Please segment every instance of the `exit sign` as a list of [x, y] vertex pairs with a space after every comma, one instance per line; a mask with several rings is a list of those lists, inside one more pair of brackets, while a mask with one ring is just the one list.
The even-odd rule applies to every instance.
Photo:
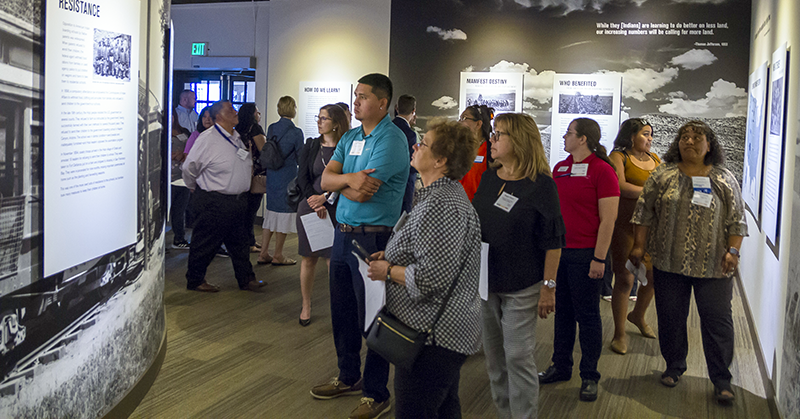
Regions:
[[192, 43], [191, 55], [194, 56], [207, 56], [208, 48], [208, 43]]

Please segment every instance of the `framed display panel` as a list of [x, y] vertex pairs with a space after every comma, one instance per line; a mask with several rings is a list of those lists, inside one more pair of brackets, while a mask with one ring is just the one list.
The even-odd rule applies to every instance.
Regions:
[[767, 140], [764, 165], [764, 178], [762, 212], [762, 228], [767, 238], [767, 243], [777, 258], [779, 257], [779, 244], [781, 205], [785, 146], [784, 146], [787, 106], [786, 99], [789, 71], [788, 67], [789, 63], [787, 47], [784, 42], [773, 54], [770, 75], [771, 80], [768, 93], [769, 107], [767, 125]]
[[460, 72], [459, 116], [468, 106], [479, 105], [485, 105], [495, 110], [495, 114], [510, 112], [521, 112], [523, 100], [523, 73], [481, 72]]
[[766, 98], [769, 81], [768, 63], [765, 62], [754, 71], [749, 77], [749, 85], [746, 138], [745, 143], [742, 186], [742, 196], [747, 208], [753, 216], [756, 223], [760, 227], [761, 221], [760, 217], [761, 209], [762, 182], [763, 166], [766, 111], [767, 105]]
[[351, 105], [351, 100], [352, 84], [342, 82], [320, 81], [305, 81], [299, 83], [299, 87], [297, 120], [297, 124], [303, 131], [305, 138], [315, 138], [319, 135], [317, 123], [315, 118], [318, 114], [321, 107], [330, 104], [335, 104], [341, 102]]

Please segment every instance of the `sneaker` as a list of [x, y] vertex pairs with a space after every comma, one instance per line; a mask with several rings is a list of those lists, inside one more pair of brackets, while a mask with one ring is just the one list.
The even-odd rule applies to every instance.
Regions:
[[350, 413], [349, 419], [373, 419], [378, 418], [391, 409], [391, 404], [389, 399], [382, 402], [375, 402], [374, 399], [367, 397], [362, 397], [359, 406]]
[[313, 387], [310, 393], [314, 398], [323, 400], [332, 399], [341, 396], [353, 395], [360, 394], [362, 390], [362, 379], [360, 379], [354, 384], [349, 386], [338, 380], [338, 377], [333, 377], [330, 382]]
[[217, 256], [226, 258], [230, 257], [229, 253], [228, 252], [224, 247], [220, 247], [217, 252], [216, 255]]
[[612, 296], [610, 295], [606, 295], [602, 296], [602, 298], [604, 301], [611, 302], [612, 300]]
[[172, 247], [174, 249], [180, 249], [184, 250], [189, 249], [190, 245], [187, 241], [183, 240], [179, 241], [177, 241], [173, 242]]
[[630, 297], [629, 295], [629, 300], [633, 302], [636, 302], [638, 298], [637, 297], [636, 295], [631, 295]]

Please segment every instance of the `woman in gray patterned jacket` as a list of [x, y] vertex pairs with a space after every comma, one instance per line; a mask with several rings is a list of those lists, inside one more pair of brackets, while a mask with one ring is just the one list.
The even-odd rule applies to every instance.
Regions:
[[686, 324], [693, 290], [700, 319], [703, 345], [709, 376], [715, 387], [715, 397], [720, 404], [730, 404], [734, 399], [729, 368], [733, 358], [734, 334], [731, 310], [732, 288], [732, 275], [739, 261], [739, 249], [747, 230], [739, 184], [731, 172], [723, 167], [724, 155], [715, 134], [707, 124], [701, 121], [690, 121], [680, 128], [664, 159], [665, 163], [654, 170], [644, 185], [631, 221], [635, 226], [635, 243], [628, 259], [637, 266], [646, 250], [652, 258], [660, 348], [667, 365], [660, 382], [667, 387], [675, 387], [687, 367], [686, 361], [688, 345]]
[[396, 418], [411, 418], [460, 417], [460, 404], [458, 396], [460, 369], [468, 356], [478, 351], [480, 344], [480, 309], [478, 291], [480, 256], [480, 230], [478, 217], [458, 180], [471, 168], [477, 149], [472, 132], [454, 121], [433, 125], [416, 147], [410, 164], [419, 171], [424, 186], [416, 192], [413, 209], [406, 220], [402, 218], [385, 251], [374, 254], [369, 272], [371, 280], [386, 280], [386, 304], [389, 311], [406, 324], [418, 330], [428, 330], [451, 285], [457, 282], [444, 311], [420, 355], [410, 369], [395, 368]]

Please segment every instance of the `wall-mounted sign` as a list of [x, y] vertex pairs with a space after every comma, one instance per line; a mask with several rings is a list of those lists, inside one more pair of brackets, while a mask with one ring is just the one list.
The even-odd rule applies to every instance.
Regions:
[[194, 42], [196, 43], [192, 43], [191, 50], [191, 55], [194, 56], [207, 56], [208, 52], [208, 43], [206, 42]]

